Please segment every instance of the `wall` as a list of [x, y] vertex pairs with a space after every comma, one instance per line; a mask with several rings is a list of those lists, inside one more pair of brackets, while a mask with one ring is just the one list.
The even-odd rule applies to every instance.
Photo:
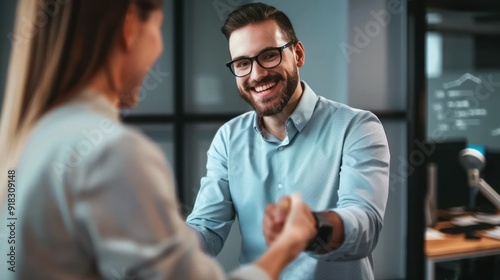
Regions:
[[[348, 104], [354, 107], [377, 111], [406, 111], [406, 105], [406, 35], [405, 1], [399, 0], [378, 0], [374, 1], [358, 0], [350, 0], [349, 5], [349, 45], [346, 57], [349, 62], [349, 99]], [[377, 247], [374, 252], [375, 274], [377, 279], [399, 279], [405, 277], [406, 246], [406, 207], [407, 201], [405, 164], [406, 160], [406, 119], [396, 120], [382, 120], [388, 138], [391, 155], [390, 193], [385, 218], [385, 224]]]
[[13, 20], [15, 12], [16, 1], [3, 1], [0, 5], [0, 104], [2, 104], [3, 97], [5, 88], [5, 81], [7, 73], [7, 67], [9, 59], [10, 47], [9, 33], [12, 33], [14, 24]]

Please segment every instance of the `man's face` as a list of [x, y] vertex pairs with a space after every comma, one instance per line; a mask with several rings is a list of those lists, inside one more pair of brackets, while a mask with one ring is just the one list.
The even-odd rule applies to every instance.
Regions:
[[[253, 108], [259, 116], [270, 116], [281, 112], [288, 103], [293, 94], [295, 93], [299, 82], [297, 59], [294, 49], [296, 45], [292, 45], [282, 51], [282, 60], [279, 65], [271, 69], [262, 68], [256, 61], [253, 61], [252, 71], [249, 75], [242, 77], [236, 77], [237, 85], [240, 94]], [[252, 57], [258, 54], [266, 48], [279, 47], [288, 43], [286, 38], [275, 21], [269, 20], [255, 24], [251, 24], [236, 30], [231, 35], [229, 41], [229, 47], [232, 59], [244, 57]]]

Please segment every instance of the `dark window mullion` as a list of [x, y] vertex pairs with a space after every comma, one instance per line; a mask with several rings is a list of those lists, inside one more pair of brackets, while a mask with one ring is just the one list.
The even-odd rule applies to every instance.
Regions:
[[173, 84], [174, 92], [173, 96], [174, 102], [174, 158], [175, 174], [177, 185], [177, 196], [180, 203], [185, 203], [183, 189], [185, 188], [184, 183], [184, 136], [185, 129], [182, 120], [185, 113], [184, 108], [184, 42], [184, 19], [184, 4], [182, 0], [173, 0], [174, 20], [173, 51], [174, 55], [173, 59], [174, 67], [174, 75]]

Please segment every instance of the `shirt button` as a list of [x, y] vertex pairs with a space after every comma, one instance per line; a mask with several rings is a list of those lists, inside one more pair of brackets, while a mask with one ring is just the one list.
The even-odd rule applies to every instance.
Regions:
[[283, 147], [279, 147], [278, 150], [281, 151], [283, 150]]
[[282, 184], [278, 184], [278, 188], [280, 189], [284, 187], [283, 186]]

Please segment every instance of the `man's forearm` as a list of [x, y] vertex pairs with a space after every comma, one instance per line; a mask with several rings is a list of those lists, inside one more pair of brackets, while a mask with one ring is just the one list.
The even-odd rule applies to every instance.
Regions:
[[335, 246], [337, 246], [335, 248], [339, 247], [343, 243], [344, 239], [344, 226], [343, 222], [341, 218], [337, 213], [330, 211], [326, 212], [324, 212], [332, 224], [334, 229], [330, 243]]
[[318, 214], [323, 216], [328, 222], [328, 223], [332, 225], [333, 229], [331, 234], [327, 240], [326, 244], [323, 242], [319, 247], [315, 249], [315, 253], [320, 254], [325, 254], [330, 252], [341, 246], [344, 240], [344, 225], [342, 220], [340, 216], [336, 213], [332, 211], [326, 211], [324, 212], [319, 212]]

